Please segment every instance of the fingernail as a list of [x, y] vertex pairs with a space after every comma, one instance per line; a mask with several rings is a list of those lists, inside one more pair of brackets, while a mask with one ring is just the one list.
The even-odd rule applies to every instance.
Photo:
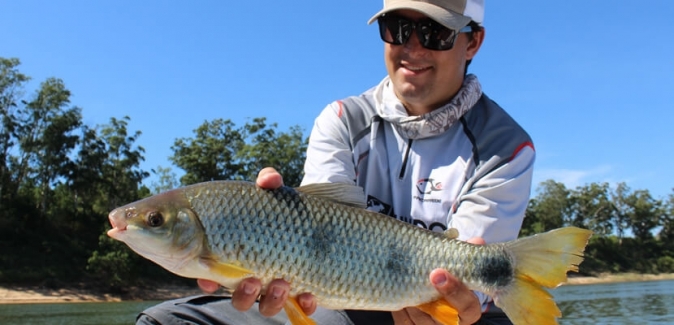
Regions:
[[440, 274], [433, 277], [432, 282], [435, 286], [444, 286], [447, 282], [447, 278], [444, 274]]
[[284, 290], [283, 289], [278, 287], [274, 287], [272, 290], [272, 294], [271, 294], [273, 299], [277, 299], [281, 298], [284, 294]]
[[301, 307], [306, 310], [306, 309], [310, 309], [312, 306], [312, 304], [310, 300], [304, 299], [300, 299], [300, 301], [299, 302]]
[[252, 284], [248, 283], [244, 283], [243, 286], [243, 290], [246, 295], [251, 295], [255, 293], [256, 289]]

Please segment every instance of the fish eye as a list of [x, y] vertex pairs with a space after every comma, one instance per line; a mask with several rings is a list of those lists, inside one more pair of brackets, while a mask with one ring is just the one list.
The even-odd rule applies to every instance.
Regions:
[[158, 227], [163, 225], [164, 223], [164, 218], [163, 216], [160, 212], [154, 211], [148, 214], [147, 220], [147, 224], [151, 227]]

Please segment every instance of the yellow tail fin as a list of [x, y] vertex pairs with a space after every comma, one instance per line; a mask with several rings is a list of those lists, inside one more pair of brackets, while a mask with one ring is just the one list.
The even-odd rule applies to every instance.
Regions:
[[515, 266], [515, 280], [505, 288], [498, 290], [494, 297], [495, 304], [503, 309], [513, 323], [519, 325], [530, 324], [535, 325], [557, 324], [556, 318], [560, 317], [561, 313], [550, 295], [543, 287], [554, 288], [567, 281], [567, 271], [578, 271], [578, 265], [583, 261], [583, 252], [592, 233], [588, 230], [574, 227], [566, 227], [507, 243], [506, 247], [513, 257]]

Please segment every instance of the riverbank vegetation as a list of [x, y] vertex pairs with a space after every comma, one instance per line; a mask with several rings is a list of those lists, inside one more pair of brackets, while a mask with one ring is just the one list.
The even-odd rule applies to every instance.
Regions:
[[[240, 127], [230, 120], [220, 119], [205, 122], [194, 130], [193, 137], [175, 139], [169, 162], [184, 173], [179, 179], [169, 166], [146, 171], [140, 167], [145, 155], [140, 130], [128, 130], [131, 117], [111, 117], [108, 124], [94, 126], [83, 124], [81, 108], [71, 104], [69, 91], [62, 80], [55, 78], [44, 80], [35, 92], [27, 95], [25, 87], [30, 78], [19, 71], [19, 59], [0, 59], [0, 283], [19, 283], [55, 286], [86, 281], [114, 290], [147, 281], [186, 283], [138, 256], [123, 245], [108, 238], [104, 233], [109, 227], [106, 214], [116, 207], [171, 188], [208, 180], [252, 180], [262, 167], [275, 166], [284, 176], [286, 184], [292, 186], [299, 184], [307, 141], [302, 129], [295, 127], [283, 132], [264, 118], [255, 118]], [[653, 198], [647, 189], [632, 190], [623, 182], [612, 188], [608, 183], [594, 183], [571, 189], [553, 179], [540, 184], [528, 207], [521, 235], [529, 235], [564, 226], [572, 225], [592, 229], [595, 233], [587, 249], [587, 259], [581, 266], [581, 273], [586, 275], [620, 272], [656, 273], [674, 272], [674, 195], [664, 198]], [[153, 173], [156, 181], [144, 183]]]

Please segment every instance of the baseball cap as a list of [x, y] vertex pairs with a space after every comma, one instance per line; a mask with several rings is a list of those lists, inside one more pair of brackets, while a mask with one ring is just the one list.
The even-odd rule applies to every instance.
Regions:
[[408, 9], [418, 11], [446, 27], [454, 30], [458, 30], [466, 26], [471, 20], [482, 26], [484, 15], [484, 0], [384, 0], [384, 8], [375, 14], [368, 22], [370, 24], [377, 20], [377, 18], [386, 13], [397, 10], [404, 9]]

